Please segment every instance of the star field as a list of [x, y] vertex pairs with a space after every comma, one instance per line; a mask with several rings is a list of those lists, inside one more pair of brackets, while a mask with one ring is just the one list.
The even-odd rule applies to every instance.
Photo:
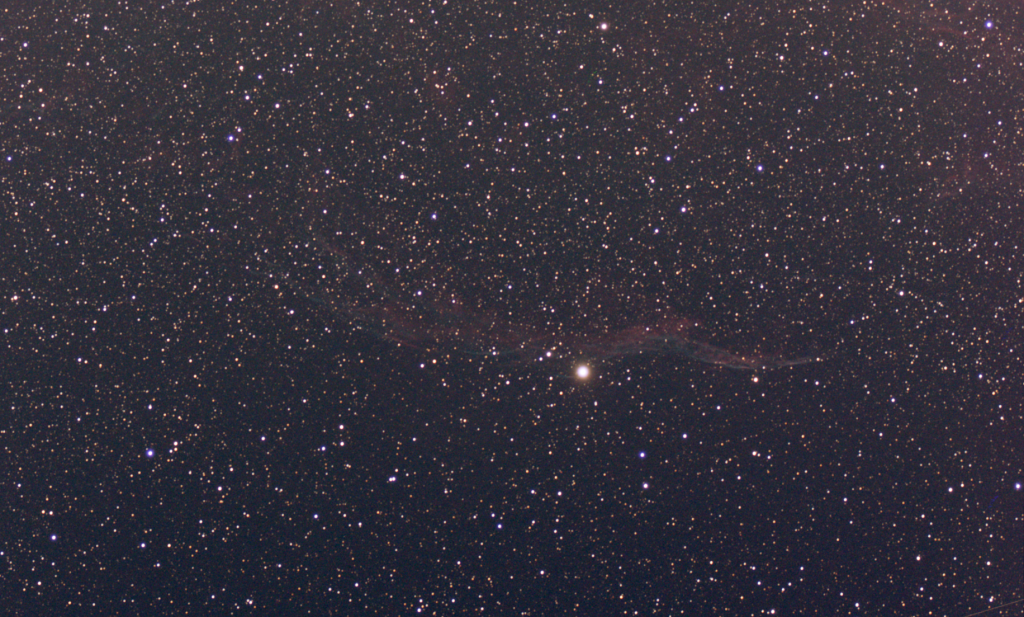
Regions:
[[0, 596], [15, 614], [563, 615], [1016, 615], [1024, 598], [1024, 422], [1021, 415], [1024, 221], [1024, 10], [1019, 3], [876, 0], [852, 3], [546, 3], [424, 1], [110, 2], [85, 7], [18, 1], [0, 10]]

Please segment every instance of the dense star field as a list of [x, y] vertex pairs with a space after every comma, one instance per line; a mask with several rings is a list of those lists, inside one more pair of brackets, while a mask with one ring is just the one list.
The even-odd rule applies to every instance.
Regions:
[[1019, 615], [1024, 601], [1024, 261], [1024, 5], [1017, 1], [667, 2], [101, 0], [87, 3], [13, 0], [0, 7], [0, 596], [12, 615], [815, 615], [914, 616]]

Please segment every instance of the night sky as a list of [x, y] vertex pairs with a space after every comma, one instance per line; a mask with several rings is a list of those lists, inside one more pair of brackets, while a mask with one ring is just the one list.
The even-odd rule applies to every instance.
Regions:
[[1020, 615], [1024, 586], [1024, 6], [1018, 1], [652, 2], [96, 0], [6, 0], [0, 10], [0, 599], [10, 615], [818, 615], [913, 616]]

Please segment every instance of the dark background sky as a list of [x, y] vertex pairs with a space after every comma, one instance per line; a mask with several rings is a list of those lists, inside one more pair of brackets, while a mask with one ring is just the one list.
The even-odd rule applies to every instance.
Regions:
[[708, 3], [338, 2], [17, 2], [0, 8], [0, 592], [11, 614], [197, 614], [964, 615], [1024, 598], [1024, 428], [1021, 417], [1024, 14], [1018, 2]]

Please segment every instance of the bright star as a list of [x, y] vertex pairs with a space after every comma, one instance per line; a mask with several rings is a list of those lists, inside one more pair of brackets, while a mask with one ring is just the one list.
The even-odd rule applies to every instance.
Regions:
[[590, 370], [588, 366], [584, 365], [579, 365], [576, 370], [576, 375], [581, 379], [585, 379], [590, 375]]

